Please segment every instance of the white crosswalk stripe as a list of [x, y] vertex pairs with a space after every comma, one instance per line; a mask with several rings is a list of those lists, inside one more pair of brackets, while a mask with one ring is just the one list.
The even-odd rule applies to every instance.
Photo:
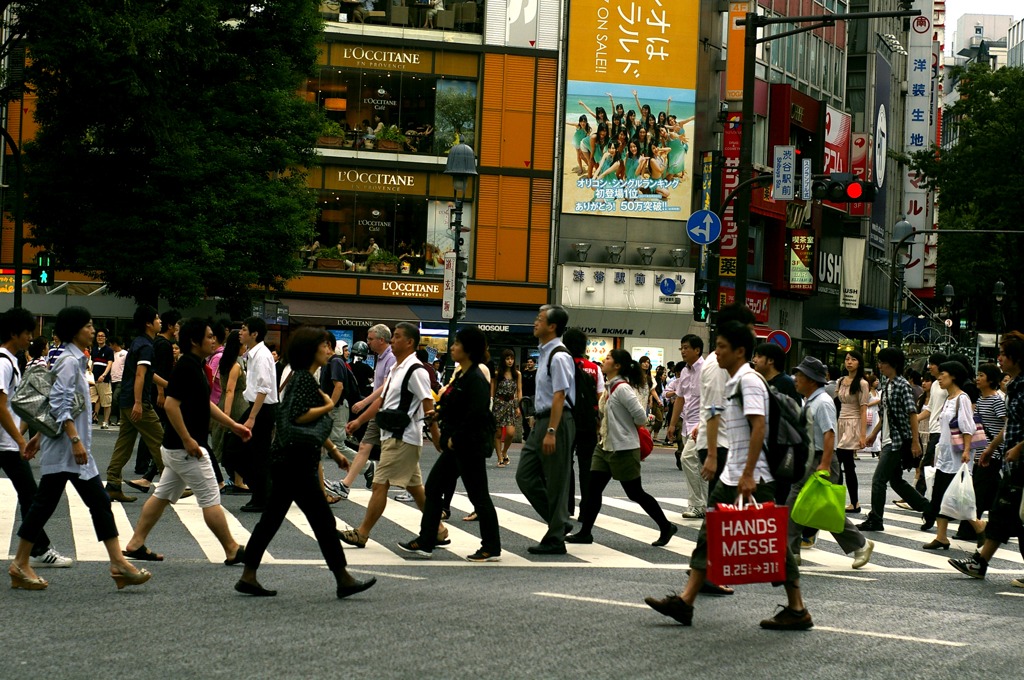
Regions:
[[[660, 534], [652, 521], [638, 505], [624, 498], [603, 497], [601, 514], [595, 524], [593, 545], [568, 545], [568, 554], [560, 556], [532, 556], [525, 549], [537, 543], [547, 530], [522, 494], [493, 493], [501, 530], [502, 560], [488, 567], [685, 569], [701, 523], [673, 518], [687, 502], [680, 498], [658, 499], [679, 531], [666, 547], [656, 548], [650, 545]], [[935, 533], [919, 532], [920, 517], [915, 513], [887, 505], [884, 532], [865, 533], [876, 544], [871, 564], [856, 572], [852, 570], [852, 555], [843, 555], [830, 534], [821, 531], [814, 548], [800, 551], [804, 571], [843, 578], [862, 577], [878, 579], [885, 573], [954, 574], [946, 559], [973, 553], [974, 542], [953, 540], [951, 550], [938, 553], [921, 550], [921, 545], [933, 539]], [[412, 539], [418, 532], [422, 513], [413, 505], [390, 500], [365, 549], [346, 548], [346, 556], [352, 567], [438, 566], [443, 567], [478, 567], [463, 558], [479, 549], [478, 525], [460, 522], [460, 518], [474, 509], [465, 494], [457, 494], [452, 502], [453, 519], [445, 523], [452, 543], [445, 549], [436, 549], [431, 560], [416, 559], [402, 552], [395, 543]], [[102, 544], [97, 541], [88, 508], [69, 484], [65, 497], [47, 528], [57, 548], [82, 562], [105, 562], [108, 558]], [[179, 501], [161, 520], [153, 532], [153, 544], [195, 545], [191, 559], [198, 555], [212, 563], [223, 562], [224, 551], [206, 525], [194, 498]], [[310, 525], [297, 506], [292, 506], [275, 542], [278, 556], [265, 555], [264, 563], [323, 565]], [[0, 477], [0, 554], [12, 554], [20, 515], [13, 486], [8, 479]], [[1016, 540], [998, 551], [988, 572], [1019, 575], [1024, 569], [1024, 558], [1018, 553]], [[348, 503], [334, 507], [350, 521], [358, 521], [370, 499], [370, 491], [353, 488]], [[123, 546], [133, 532], [130, 517], [137, 517], [140, 507], [111, 504]], [[225, 507], [225, 516], [238, 543], [248, 543], [250, 532], [239, 518]], [[348, 522], [338, 517], [338, 529], [349, 528]]]

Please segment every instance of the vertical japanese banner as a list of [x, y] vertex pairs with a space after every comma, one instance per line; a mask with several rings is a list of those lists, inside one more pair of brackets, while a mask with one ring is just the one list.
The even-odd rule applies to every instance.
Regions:
[[694, 127], [699, 0], [570, 0], [570, 13], [562, 206], [563, 213], [685, 220], [691, 213], [693, 151], [690, 147]]
[[811, 292], [814, 290], [814, 231], [798, 229], [791, 231], [791, 246], [789, 254], [788, 275], [789, 291]]
[[[890, 227], [887, 223], [887, 202], [889, 185], [897, 186], [893, 178], [887, 176], [889, 138], [888, 121], [891, 100], [892, 78], [892, 67], [880, 51], [875, 56], [874, 116], [872, 137], [873, 143], [869, 158], [869, 166], [876, 189], [876, 194], [871, 210], [871, 233], [880, 234], [884, 251]], [[894, 142], [893, 147], [898, 149], [899, 144]], [[894, 202], [898, 193], [894, 190]]]
[[[851, 172], [859, 179], [865, 181], [874, 181], [870, 171], [871, 139], [868, 133], [854, 133], [852, 137], [851, 154]], [[863, 217], [871, 214], [870, 203], [850, 203], [850, 216]], [[873, 237], [871, 245], [885, 250], [884, 233], [880, 244], [875, 242]], [[876, 233], [871, 230], [872, 237]]]
[[725, 89], [727, 101], [742, 101], [743, 95], [743, 77], [745, 50], [745, 26], [739, 25], [739, 21], [745, 18], [746, 14], [754, 11], [752, 2], [729, 2], [726, 65], [726, 85]]
[[860, 294], [865, 263], [865, 253], [866, 243], [865, 239], [859, 238], [845, 237], [843, 241], [843, 255], [842, 262], [840, 306], [844, 308], [857, 309], [860, 305]]
[[[908, 34], [907, 83], [907, 99], [905, 113], [903, 146], [909, 155], [930, 148], [932, 90], [934, 85], [933, 72], [932, 0], [915, 0], [913, 8], [922, 10], [922, 15], [911, 19], [911, 29]], [[904, 205], [903, 212], [915, 231], [924, 231], [932, 228], [929, 193], [919, 176], [914, 171], [904, 171], [903, 183]], [[908, 288], [923, 288], [925, 238], [919, 237], [913, 240], [905, 280]]]
[[[722, 199], [739, 184], [738, 173], [740, 153], [741, 130], [740, 126], [741, 114], [737, 112], [728, 114], [724, 132]], [[720, 216], [722, 221], [722, 231], [719, 255], [719, 277], [735, 277], [737, 270], [737, 259], [738, 229], [734, 216], [733, 202], [731, 202]]]
[[[826, 109], [825, 119], [824, 170], [825, 174], [834, 173], [850, 173], [850, 152], [852, 125], [852, 117], [829, 106]], [[847, 204], [840, 204], [824, 201], [823, 204], [831, 208], [845, 212], [849, 209]]]

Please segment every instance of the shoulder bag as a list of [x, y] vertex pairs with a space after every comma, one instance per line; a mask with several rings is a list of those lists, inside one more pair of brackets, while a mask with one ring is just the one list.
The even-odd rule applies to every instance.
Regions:
[[[411, 422], [410, 408], [412, 404], [413, 395], [408, 386], [414, 371], [425, 368], [422, 364], [416, 363], [409, 368], [401, 383], [399, 408], [380, 409], [375, 416], [375, 421], [382, 431], [390, 432], [394, 437], [401, 437]], [[382, 400], [387, 394], [387, 387], [383, 393]]]

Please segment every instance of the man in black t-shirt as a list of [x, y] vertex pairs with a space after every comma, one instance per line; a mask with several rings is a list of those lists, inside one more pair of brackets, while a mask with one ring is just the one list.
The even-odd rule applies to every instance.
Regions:
[[96, 344], [91, 353], [95, 383], [98, 399], [94, 408], [93, 419], [97, 420], [102, 411], [101, 429], [108, 429], [112, 402], [112, 388], [110, 376], [114, 361], [114, 351], [107, 344], [107, 333], [100, 329], [96, 334]]
[[[153, 339], [152, 386], [152, 403], [164, 431], [170, 428], [164, 408], [165, 389], [174, 367], [174, 354], [173, 345], [177, 340], [181, 315], [177, 310], [172, 309], [161, 314], [161, 330]], [[125, 482], [130, 486], [140, 491], [147, 492], [158, 473], [158, 469], [145, 446], [140, 443], [136, 457], [135, 470], [142, 478]]]
[[170, 426], [164, 433], [161, 451], [165, 467], [156, 491], [144, 505], [133, 535], [122, 552], [128, 557], [141, 560], [162, 560], [164, 556], [151, 552], [145, 545], [145, 540], [168, 505], [177, 502], [187, 487], [192, 488], [207, 525], [225, 550], [225, 565], [241, 564], [245, 548], [236, 542], [229, 530], [221, 504], [219, 490], [211, 459], [208, 440], [211, 417], [246, 442], [251, 436], [250, 430], [243, 425], [235, 422], [210, 401], [210, 387], [203, 368], [204, 361], [216, 348], [216, 337], [205, 320], [188, 318], [179, 328], [180, 342], [191, 349], [181, 357], [170, 376], [164, 394], [166, 412]]
[[801, 404], [803, 399], [796, 389], [794, 381], [786, 374], [782, 372], [785, 367], [785, 353], [780, 346], [773, 343], [763, 343], [755, 347], [753, 361], [755, 370], [763, 376], [769, 385], [773, 387], [779, 392], [794, 399], [797, 404]]

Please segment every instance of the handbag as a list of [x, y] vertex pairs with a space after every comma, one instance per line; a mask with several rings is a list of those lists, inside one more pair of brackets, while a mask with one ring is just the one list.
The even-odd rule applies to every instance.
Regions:
[[[10, 401], [11, 408], [31, 429], [52, 438], [56, 438], [62, 435], [63, 431], [51, 412], [50, 395], [57, 376], [57, 367], [62, 360], [76, 361], [68, 353], [58, 358], [52, 370], [48, 370], [46, 366], [40, 365], [30, 367], [25, 371], [20, 384]], [[74, 393], [71, 415], [73, 420], [85, 410], [85, 399], [76, 389]]]
[[291, 421], [290, 416], [294, 399], [292, 391], [286, 391], [283, 398], [276, 411], [275, 436], [275, 446], [280, 449], [300, 448], [307, 449], [319, 449], [330, 436], [333, 428], [333, 419], [330, 413], [325, 414], [314, 421], [302, 424], [297, 424]]
[[776, 506], [773, 502], [744, 504], [742, 498], [738, 498], [736, 505], [718, 504], [716, 508], [709, 508], [705, 518], [707, 539], [707, 580], [718, 585], [727, 585], [784, 581], [786, 577], [786, 555], [789, 512], [785, 506]]
[[958, 520], [977, 520], [976, 510], [977, 507], [973, 481], [968, 463], [963, 463], [942, 498], [938, 515]]
[[[415, 363], [408, 369], [400, 386], [400, 400], [398, 408], [386, 409], [379, 409], [375, 417], [375, 421], [382, 431], [390, 432], [394, 437], [401, 437], [412, 421], [409, 411], [412, 404], [413, 395], [408, 386], [413, 373], [417, 369], [426, 369], [421, 363]], [[386, 397], [390, 384], [390, 380], [383, 393]]]
[[[974, 427], [970, 443], [970, 450], [975, 451], [983, 451], [989, 444], [988, 438], [985, 432], [981, 417], [976, 411], [973, 415]], [[951, 439], [951, 445], [954, 454], [962, 454], [964, 450], [964, 443], [962, 431], [958, 420], [959, 408], [959, 401], [962, 396], [957, 398], [956, 407], [957, 405], [957, 413], [949, 424]]]
[[808, 478], [792, 506], [791, 515], [793, 522], [799, 525], [840, 534], [844, 528], [846, 519], [845, 510], [846, 489], [844, 485], [831, 483], [829, 470], [817, 470]]
[[522, 416], [526, 418], [534, 417], [536, 412], [533, 397], [523, 397], [520, 401], [519, 405], [521, 410]]

